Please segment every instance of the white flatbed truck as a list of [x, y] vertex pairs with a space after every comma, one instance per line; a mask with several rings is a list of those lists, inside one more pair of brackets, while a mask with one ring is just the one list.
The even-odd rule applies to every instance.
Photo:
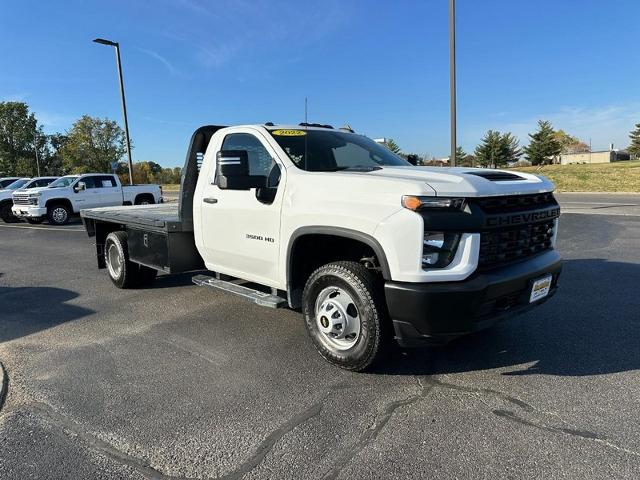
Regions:
[[305, 124], [290, 126], [265, 125], [203, 126], [193, 134], [183, 170], [179, 203], [122, 208], [116, 207], [81, 210], [81, 215], [88, 234], [95, 238], [98, 267], [105, 268], [116, 287], [129, 288], [153, 281], [158, 271], [169, 273], [204, 270], [212, 273], [194, 275], [194, 283], [241, 295], [263, 306], [301, 309], [309, 335], [320, 354], [332, 364], [359, 372], [384, 359], [384, 347], [394, 339], [403, 347], [442, 343], [543, 303], [555, 293], [563, 262], [555, 247], [560, 209], [553, 195], [554, 184], [540, 176], [492, 169], [415, 167], [365, 136], [325, 126]]

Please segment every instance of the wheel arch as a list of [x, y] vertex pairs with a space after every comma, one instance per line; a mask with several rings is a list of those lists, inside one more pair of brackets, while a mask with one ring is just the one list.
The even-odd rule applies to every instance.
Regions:
[[133, 203], [136, 204], [143, 199], [147, 199], [151, 201], [149, 202], [154, 204], [156, 203], [154, 195], [151, 193], [144, 192], [146, 193], [140, 193], [135, 196], [134, 201]]
[[45, 208], [49, 209], [48, 208], [52, 205], [57, 204], [63, 204], [67, 207], [69, 208], [71, 214], [75, 213], [74, 211], [72, 202], [68, 199], [63, 197], [61, 198], [54, 198], [46, 200], [45, 204]]
[[[360, 246], [364, 247], [363, 252], [371, 252], [377, 260], [382, 277], [386, 280], [391, 280], [391, 274], [385, 252], [379, 242], [372, 236], [359, 231], [341, 227], [327, 226], [305, 226], [295, 230], [289, 240], [286, 256], [286, 281], [289, 306], [297, 309], [301, 303], [301, 293], [308, 275], [320, 264], [327, 261], [346, 260], [359, 260], [350, 255]], [[340, 248], [347, 247], [343, 255], [333, 255], [331, 250], [322, 251], [326, 256], [320, 255], [320, 259], [316, 258], [319, 251], [315, 248], [310, 256], [307, 249], [309, 241], [322, 240], [332, 245], [328, 248], [335, 247]], [[316, 261], [307, 261], [312, 255]]]

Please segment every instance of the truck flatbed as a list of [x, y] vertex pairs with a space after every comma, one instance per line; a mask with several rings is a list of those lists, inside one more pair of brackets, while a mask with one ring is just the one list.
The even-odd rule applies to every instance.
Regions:
[[159, 233], [182, 232], [193, 232], [193, 227], [191, 222], [183, 222], [180, 217], [178, 202], [174, 203], [169, 203], [153, 205], [145, 205], [114, 207], [107, 207], [88, 209], [82, 211], [82, 218], [113, 223], [118, 223], [126, 225], [132, 228], [138, 228]]

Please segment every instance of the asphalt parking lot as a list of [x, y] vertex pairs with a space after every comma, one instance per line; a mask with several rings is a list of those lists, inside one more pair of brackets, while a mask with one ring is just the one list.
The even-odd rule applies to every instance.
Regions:
[[640, 478], [640, 201], [638, 196], [559, 196], [564, 208], [558, 246], [566, 261], [557, 297], [531, 312], [442, 348], [396, 353], [384, 368], [369, 374], [346, 373], [325, 363], [309, 343], [299, 313], [265, 309], [235, 297], [191, 285], [190, 276], [160, 277], [151, 288], [125, 291], [114, 289], [105, 273], [95, 267], [94, 249], [78, 223], [66, 226], [0, 225], [0, 357], [8, 377], [7, 394], [0, 411], [0, 478], [5, 479], [48, 478], [236, 478], [259, 479], [337, 478], [344, 479], [413, 478]]

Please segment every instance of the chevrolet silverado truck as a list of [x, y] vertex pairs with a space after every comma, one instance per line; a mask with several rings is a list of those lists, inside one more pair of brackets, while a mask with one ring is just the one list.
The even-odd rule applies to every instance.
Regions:
[[17, 180], [20, 180], [20, 177], [3, 177], [1, 178], [0, 179], [0, 190], [4, 189]]
[[18, 192], [27, 191], [30, 189], [47, 186], [59, 177], [36, 177], [34, 178], [18, 178], [13, 182], [6, 186], [4, 190], [0, 190], [0, 217], [5, 223], [15, 222], [19, 220], [12, 212], [12, 207], [13, 203], [12, 198], [13, 193]]
[[555, 294], [562, 262], [555, 247], [560, 209], [553, 195], [554, 185], [545, 178], [531, 174], [489, 169], [415, 167], [365, 136], [316, 124], [277, 126], [270, 124], [229, 127], [205, 126], [194, 132], [183, 170], [179, 203], [139, 207], [86, 209], [80, 213], [89, 236], [95, 238], [98, 268], [106, 268], [111, 281], [121, 289], [152, 283], [158, 271], [168, 273], [207, 270], [192, 277], [195, 284], [237, 294], [266, 307], [286, 306], [301, 310], [310, 339], [324, 359], [340, 367], [361, 372], [384, 358], [385, 347], [394, 339], [403, 347], [444, 343], [541, 304]]
[[122, 185], [117, 175], [109, 174], [92, 173], [88, 174], [63, 176], [46, 187], [42, 188], [14, 192], [12, 212], [16, 217], [24, 219], [32, 223], [40, 223], [46, 219], [53, 225], [62, 225], [67, 224], [72, 215], [79, 213], [81, 209], [107, 206], [142, 205], [162, 203], [162, 192], [160, 186], [151, 184], [126, 186]]

